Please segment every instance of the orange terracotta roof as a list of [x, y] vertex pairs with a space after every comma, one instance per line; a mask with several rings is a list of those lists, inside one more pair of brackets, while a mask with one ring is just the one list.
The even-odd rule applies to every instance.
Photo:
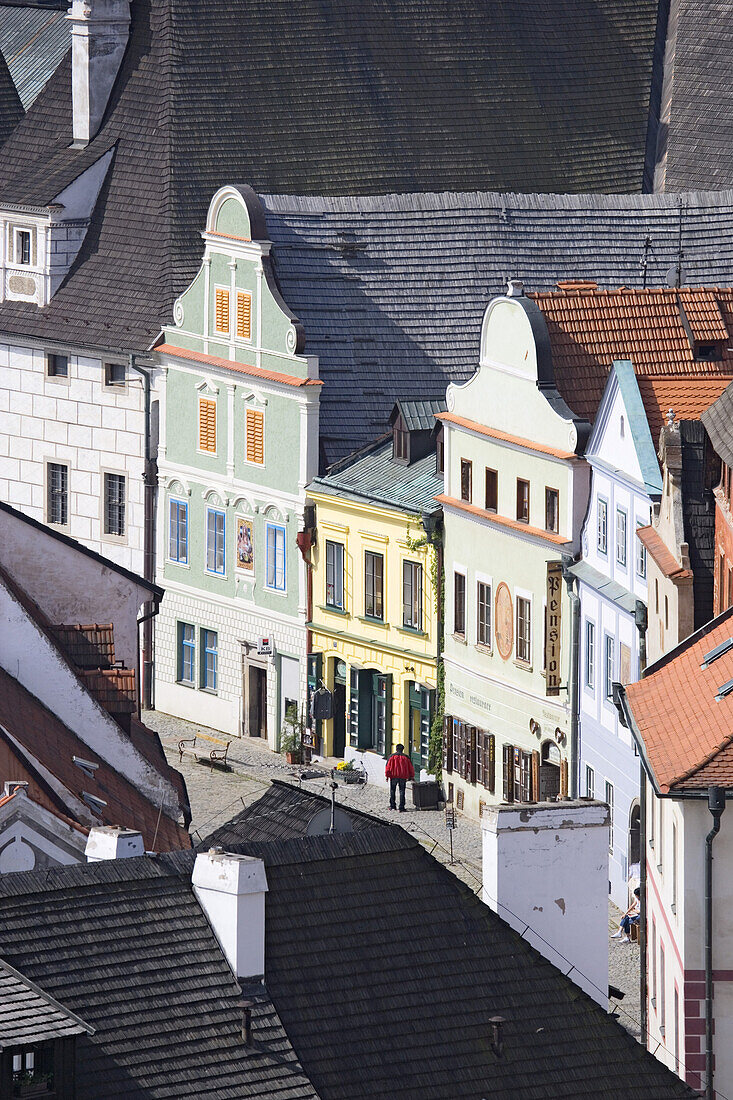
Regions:
[[505, 442], [534, 452], [549, 455], [564, 460], [572, 459], [577, 457], [575, 453], [552, 448], [529, 439], [512, 435], [449, 412], [436, 414], [436, 419], [464, 427], [481, 435], [501, 442]]
[[525, 523], [487, 511], [481, 507], [456, 499], [444, 494], [439, 494], [434, 498], [439, 504], [447, 505], [478, 517], [498, 526], [541, 539], [556, 546], [563, 546], [568, 545], [568, 541], [564, 536], [533, 527]]
[[[117, 824], [142, 831], [146, 849], [159, 851], [176, 850], [191, 847], [190, 834], [164, 812], [159, 814], [159, 807], [151, 802], [121, 774], [99, 756], [55, 715], [8, 673], [0, 668], [0, 724], [29, 754], [58, 779], [60, 783], [78, 799], [82, 800], [84, 790], [108, 803], [100, 815], [102, 824]], [[92, 777], [86, 774], [73, 760], [74, 755], [97, 766]], [[65, 812], [69, 815], [70, 807], [65, 805]]]
[[705, 668], [701, 668], [705, 655], [733, 636], [733, 608], [731, 608], [649, 668], [643, 679], [626, 687], [628, 702], [658, 788], [664, 793], [705, 788], [712, 783], [733, 787], [733, 693], [716, 701], [716, 692], [733, 677], [733, 648]]
[[56, 640], [69, 658], [78, 668], [108, 668], [115, 664], [114, 641], [114, 630], [112, 622], [105, 624], [68, 624], [54, 625], [51, 629]]
[[645, 547], [649, 555], [655, 562], [665, 576], [676, 581], [693, 577], [692, 571], [684, 568], [679, 564], [654, 527], [649, 525], [636, 528], [636, 535]]
[[265, 369], [235, 361], [192, 351], [188, 349], [165, 343], [161, 343], [155, 346], [154, 350], [162, 354], [166, 354], [200, 363], [224, 368], [239, 373], [295, 387], [312, 386], [318, 386], [323, 385], [322, 380], [303, 378]]
[[732, 374], [727, 376], [691, 377], [685, 375], [665, 377], [642, 376], [637, 379], [642, 400], [649, 424], [654, 445], [658, 445], [661, 429], [666, 419], [666, 414], [670, 408], [674, 411], [675, 421], [686, 420], [698, 420], [701, 416], [721, 395], [733, 378]]
[[132, 714], [136, 709], [136, 673], [134, 669], [118, 668], [111, 669], [98, 668], [94, 669], [79, 669], [79, 675], [85, 685], [107, 712], [113, 715]]
[[[733, 331], [733, 289], [688, 288], [643, 290], [623, 288], [614, 291], [567, 287], [561, 290], [530, 294], [543, 312], [550, 336], [557, 388], [573, 411], [593, 422], [613, 360], [630, 359], [637, 375], [642, 377], [683, 376], [687, 378], [730, 379], [733, 375], [733, 352], [730, 348]], [[695, 343], [719, 343], [722, 347], [722, 359], [717, 362], [696, 361], [682, 312]]]

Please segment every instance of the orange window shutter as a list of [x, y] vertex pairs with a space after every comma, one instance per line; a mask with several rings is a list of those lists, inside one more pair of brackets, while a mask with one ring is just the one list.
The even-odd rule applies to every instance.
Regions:
[[199, 402], [199, 449], [204, 451], [216, 452], [216, 404], [214, 400], [202, 399]]
[[215, 296], [215, 310], [216, 332], [229, 333], [229, 291], [221, 289], [216, 289]]
[[264, 464], [264, 415], [260, 410], [246, 409], [246, 458], [249, 463]]
[[251, 339], [251, 297], [248, 293], [238, 292], [237, 299], [237, 336], [246, 339]]

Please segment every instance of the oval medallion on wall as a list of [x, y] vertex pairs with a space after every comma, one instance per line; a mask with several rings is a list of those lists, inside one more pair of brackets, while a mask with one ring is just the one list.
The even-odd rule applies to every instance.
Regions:
[[502, 581], [497, 588], [495, 600], [495, 637], [500, 656], [506, 661], [510, 658], [513, 647], [513, 603], [510, 591], [506, 583]]
[[34, 279], [30, 277], [15, 275], [10, 275], [8, 279], [8, 291], [13, 294], [21, 295], [31, 297], [35, 296], [36, 290], [36, 283]]

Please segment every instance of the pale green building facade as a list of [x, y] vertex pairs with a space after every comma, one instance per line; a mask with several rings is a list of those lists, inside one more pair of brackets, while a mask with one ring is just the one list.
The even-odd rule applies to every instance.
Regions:
[[307, 578], [297, 539], [305, 524], [306, 486], [317, 472], [319, 392], [317, 360], [302, 355], [303, 331], [282, 300], [272, 272], [263, 208], [250, 188], [230, 186], [220, 189], [211, 201], [204, 234], [204, 255], [200, 270], [174, 307], [174, 326], [165, 329], [156, 350], [163, 371], [158, 459], [157, 575], [166, 592], [156, 626], [156, 708], [233, 735], [263, 736], [276, 749], [286, 710], [295, 702], [301, 714], [305, 705]]

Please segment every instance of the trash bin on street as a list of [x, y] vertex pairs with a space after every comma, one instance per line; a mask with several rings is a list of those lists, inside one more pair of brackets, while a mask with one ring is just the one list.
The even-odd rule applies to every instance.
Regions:
[[413, 781], [412, 785], [413, 805], [419, 809], [432, 809], [437, 810], [440, 797], [440, 786], [437, 781], [432, 780], [428, 781]]

